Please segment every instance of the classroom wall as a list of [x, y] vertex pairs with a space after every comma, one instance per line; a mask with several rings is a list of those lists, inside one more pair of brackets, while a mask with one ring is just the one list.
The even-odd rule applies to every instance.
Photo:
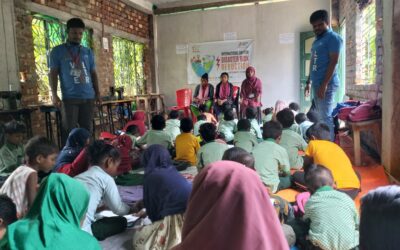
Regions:
[[[254, 55], [253, 64], [256, 69], [256, 73], [263, 83], [263, 93], [262, 100], [264, 107], [273, 105], [277, 99], [299, 102], [300, 55], [300, 32], [312, 30], [309, 21], [309, 17], [312, 12], [319, 9], [330, 9], [330, 0], [293, 0], [266, 4], [227, 8], [160, 16], [156, 17], [156, 58], [157, 83], [160, 93], [165, 93], [166, 105], [175, 105], [175, 93], [177, 89], [190, 87], [194, 89], [195, 85], [187, 85], [186, 55], [176, 55], [176, 44], [183, 44], [216, 41], [223, 40], [223, 32], [237, 32], [237, 39], [254, 39]], [[295, 33], [295, 39], [293, 44], [279, 44], [279, 37], [280, 33]]]

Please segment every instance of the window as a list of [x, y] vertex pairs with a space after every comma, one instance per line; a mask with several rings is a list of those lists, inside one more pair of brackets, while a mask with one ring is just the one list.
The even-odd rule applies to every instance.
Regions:
[[115, 87], [118, 88], [124, 87], [124, 93], [129, 96], [133, 96], [139, 94], [144, 94], [145, 92], [144, 65], [144, 44], [132, 41], [117, 37], [113, 37], [113, 44], [112, 42], [113, 49], [114, 69], [114, 73]]
[[366, 7], [366, 8], [362, 10], [361, 17], [361, 63], [361, 82], [366, 85], [375, 83], [376, 71], [376, 6], [374, 1]]
[[[49, 78], [48, 76], [49, 70], [48, 66], [49, 62], [49, 57], [51, 49], [58, 45], [62, 44], [66, 39], [66, 25], [58, 20], [50, 17], [40, 16], [34, 16], [32, 22], [32, 29], [34, 52], [35, 63], [39, 96], [39, 102], [50, 102], [50, 93]], [[82, 40], [82, 45], [87, 47], [91, 47], [91, 32], [85, 29]]]

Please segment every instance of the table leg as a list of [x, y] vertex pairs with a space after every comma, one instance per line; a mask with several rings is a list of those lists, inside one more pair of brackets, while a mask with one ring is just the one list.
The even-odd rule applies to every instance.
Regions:
[[128, 116], [128, 121], [132, 120], [133, 116], [132, 115], [132, 103], [131, 102], [127, 102]]
[[112, 112], [112, 106], [111, 104], [107, 104], [108, 116], [110, 124], [109, 125], [110, 129], [110, 133], [112, 133], [113, 135], [114, 131], [113, 115]]
[[359, 128], [355, 127], [353, 127], [354, 144], [354, 148], [355, 164], [357, 166], [361, 166], [361, 153], [360, 136], [360, 132]]
[[56, 115], [56, 119], [57, 135], [57, 142], [60, 149], [61, 149], [63, 145], [62, 146], [61, 138], [62, 140], [61, 135], [61, 128], [62, 130], [61, 119], [62, 119], [60, 111], [56, 111], [55, 113]]
[[118, 112], [118, 116], [121, 128], [123, 128], [124, 124], [124, 103], [119, 103], [118, 105], [119, 109]]

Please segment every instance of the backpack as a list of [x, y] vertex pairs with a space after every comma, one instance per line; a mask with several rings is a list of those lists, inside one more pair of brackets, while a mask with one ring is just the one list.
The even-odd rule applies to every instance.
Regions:
[[370, 100], [370, 101], [363, 103], [357, 107], [352, 110], [351, 111], [348, 118], [349, 121], [357, 122], [370, 120], [377, 119], [381, 118], [382, 114], [382, 112], [381, 107], [377, 104], [377, 100]]

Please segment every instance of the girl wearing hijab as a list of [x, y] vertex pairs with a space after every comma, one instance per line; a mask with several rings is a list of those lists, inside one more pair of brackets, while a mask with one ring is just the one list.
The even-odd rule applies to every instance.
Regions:
[[67, 140], [66, 144], [58, 156], [55, 167], [53, 171], [54, 172], [64, 173], [72, 177], [73, 177], [87, 170], [89, 166], [89, 162], [87, 157], [87, 153], [85, 148], [89, 142], [90, 135], [89, 131], [83, 128], [74, 128], [70, 133]]
[[250, 107], [256, 107], [256, 108], [261, 106], [262, 84], [261, 80], [255, 76], [255, 68], [250, 66], [246, 70], [246, 79], [242, 82], [240, 96], [240, 101], [241, 105], [240, 109], [241, 113], [241, 117], [245, 117], [245, 113], [247, 108]]
[[209, 84], [208, 79], [208, 74], [206, 73], [202, 75], [201, 80], [201, 84], [197, 85], [194, 92], [193, 98], [193, 102], [191, 105], [191, 110], [194, 116], [196, 117], [200, 115], [199, 106], [203, 104], [206, 106], [206, 112], [209, 112], [213, 103], [214, 95], [214, 89], [213, 85]]
[[182, 242], [173, 249], [178, 250], [222, 249], [239, 250], [252, 249], [275, 250], [285, 250], [289, 249], [277, 216], [265, 188], [254, 170], [248, 168], [241, 164], [230, 161], [218, 161], [205, 167], [195, 178], [193, 185], [193, 190], [190, 197], [182, 232]]
[[227, 110], [231, 109], [233, 104], [233, 86], [229, 81], [229, 77], [228, 73], [224, 72], [223, 72], [220, 77], [221, 79], [220, 83], [216, 86], [216, 91], [215, 95], [216, 101], [214, 108], [214, 110], [218, 118], [219, 113], [223, 113]]
[[183, 213], [185, 212], [192, 186], [175, 168], [172, 163], [170, 154], [166, 148], [156, 144], [149, 147], [143, 154], [143, 164], [145, 168], [144, 185], [143, 202], [148, 216], [153, 223], [140, 229], [134, 233], [133, 243], [134, 249], [169, 249], [181, 242], [181, 231], [183, 224]]
[[61, 249], [80, 250], [78, 249], [90, 250], [101, 249], [96, 239], [89, 234], [80, 229], [80, 221], [84, 216], [88, 206], [89, 200], [89, 194], [82, 184], [66, 175], [62, 174], [51, 174], [43, 182], [34, 202], [32, 207], [26, 217], [8, 226], [7, 232], [0, 244], [0, 249], [22, 249], [26, 250], [49, 249]]

